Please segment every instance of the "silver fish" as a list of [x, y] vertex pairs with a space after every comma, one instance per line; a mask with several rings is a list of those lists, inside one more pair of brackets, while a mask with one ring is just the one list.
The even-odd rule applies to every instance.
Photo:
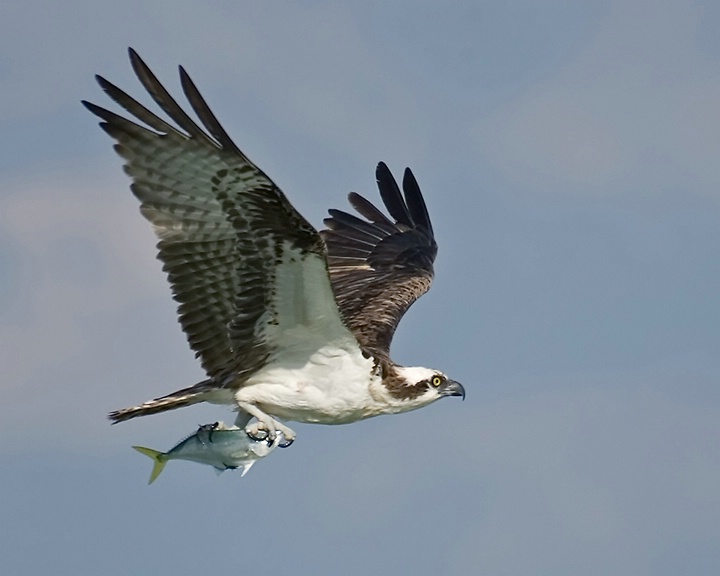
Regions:
[[221, 421], [216, 423], [200, 426], [195, 433], [164, 453], [153, 449], [140, 446], [132, 446], [136, 450], [153, 459], [154, 463], [148, 484], [152, 484], [160, 474], [169, 460], [185, 460], [213, 466], [219, 474], [228, 469], [242, 468], [241, 477], [245, 475], [256, 461], [267, 456], [279, 445], [285, 441], [280, 435], [272, 444], [265, 440], [255, 440], [249, 437], [245, 430], [235, 427], [226, 427]]

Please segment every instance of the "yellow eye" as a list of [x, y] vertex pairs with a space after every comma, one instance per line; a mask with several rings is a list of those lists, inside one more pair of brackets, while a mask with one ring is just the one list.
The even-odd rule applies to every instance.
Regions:
[[435, 387], [439, 387], [442, 383], [443, 382], [443, 378], [440, 376], [435, 375], [437, 376], [433, 376], [431, 381], [433, 386]]

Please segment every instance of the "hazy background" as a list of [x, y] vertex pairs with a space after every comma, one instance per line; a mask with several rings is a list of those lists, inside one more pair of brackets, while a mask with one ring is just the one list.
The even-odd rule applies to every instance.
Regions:
[[[720, 2], [700, 1], [303, 2], [77, 1], [3, 1], [0, 10], [0, 572], [14, 576], [168, 574], [677, 575], [720, 573], [720, 263]], [[152, 463], [129, 448], [138, 443], [166, 450], [200, 424], [233, 417], [224, 407], [201, 406], [110, 427], [105, 413], [192, 384], [203, 376], [179, 329], [148, 224], [141, 218], [109, 139], [79, 103], [82, 98], [110, 105], [92, 77], [98, 72], [149, 104], [127, 61], [126, 46], [136, 48], [172, 93], [180, 97], [176, 66], [183, 63], [236, 143], [278, 183], [310, 221], [319, 226], [328, 207], [344, 207], [351, 189], [377, 199], [373, 167], [382, 159], [397, 173], [411, 165], [425, 193], [440, 245], [435, 286], [404, 320], [393, 344], [397, 361], [439, 367], [466, 385], [468, 400], [448, 399], [418, 412], [334, 428], [298, 424], [298, 443], [260, 463], [243, 479], [230, 471], [217, 478], [209, 467], [172, 462], [155, 485], [146, 485]]]

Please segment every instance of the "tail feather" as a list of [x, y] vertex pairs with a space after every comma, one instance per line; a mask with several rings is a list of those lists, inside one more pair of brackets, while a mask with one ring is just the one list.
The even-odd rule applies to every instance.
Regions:
[[163, 452], [140, 446], [133, 446], [134, 449], [143, 454], [153, 459], [154, 463], [148, 483], [148, 484], [152, 484], [157, 478], [163, 470], [167, 462], [167, 459], [162, 459]]
[[205, 398], [205, 394], [210, 391], [216, 389], [215, 386], [211, 386], [211, 380], [206, 380], [195, 385], [143, 403], [139, 405], [113, 411], [108, 414], [108, 418], [115, 424], [140, 416], [144, 416], [158, 413], [202, 402]]

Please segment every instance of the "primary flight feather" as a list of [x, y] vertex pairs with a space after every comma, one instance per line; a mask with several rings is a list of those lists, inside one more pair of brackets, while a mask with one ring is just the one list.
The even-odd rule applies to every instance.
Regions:
[[359, 194], [351, 193], [348, 200], [362, 218], [337, 210], [330, 210], [325, 230], [318, 232], [293, 207], [279, 188], [234, 145], [183, 68], [179, 67], [183, 92], [204, 129], [189, 117], [164, 88], [137, 54], [130, 48], [130, 62], [140, 82], [177, 128], [153, 113], [116, 86], [98, 75], [99, 86], [134, 119], [130, 120], [89, 102], [82, 103], [102, 120], [101, 127], [116, 141], [115, 149], [125, 160], [125, 171], [132, 179], [131, 190], [141, 203], [141, 213], [151, 223], [158, 238], [158, 253], [178, 304], [179, 322], [209, 378], [197, 384], [136, 406], [110, 413], [113, 423], [204, 401], [232, 405], [238, 410], [236, 424], [254, 438], [283, 436], [288, 445], [296, 436], [281, 420], [339, 425], [381, 414], [402, 412], [422, 407], [444, 396], [465, 396], [463, 387], [437, 370], [396, 365], [388, 356], [393, 334], [403, 313], [430, 287], [437, 247], [425, 202], [412, 172], [406, 168], [401, 191], [385, 163], [379, 163], [376, 170], [378, 188], [390, 218]]

